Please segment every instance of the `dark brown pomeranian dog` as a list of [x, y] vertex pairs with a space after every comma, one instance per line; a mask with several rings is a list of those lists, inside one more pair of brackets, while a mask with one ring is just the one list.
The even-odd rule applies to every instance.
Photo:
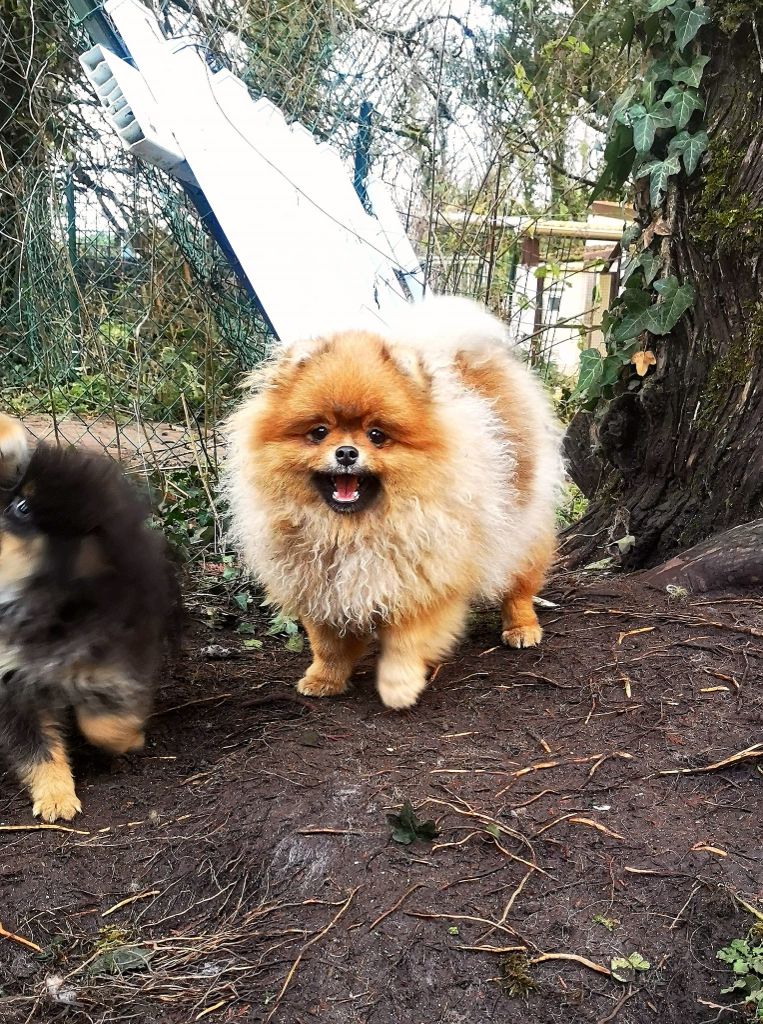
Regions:
[[114, 462], [104, 456], [41, 445], [29, 456], [23, 428], [18, 422], [0, 414], [0, 748], [32, 796], [33, 812], [47, 822], [72, 818], [80, 809], [64, 741], [66, 724], [73, 716], [81, 733], [92, 744], [116, 755], [143, 747], [143, 727], [150, 709], [153, 681], [163, 653], [164, 640], [177, 607], [177, 586], [163, 537], [146, 525], [147, 508]]

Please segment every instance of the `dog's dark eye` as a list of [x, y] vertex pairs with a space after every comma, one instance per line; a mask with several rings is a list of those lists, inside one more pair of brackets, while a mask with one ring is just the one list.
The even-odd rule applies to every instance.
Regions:
[[387, 436], [384, 432], [377, 428], [373, 428], [368, 431], [367, 435], [369, 439], [375, 446], [382, 446], [387, 439]]
[[31, 517], [32, 511], [26, 499], [20, 497], [15, 499], [8, 508], [7, 513], [9, 517], [19, 522], [27, 522]]
[[307, 437], [313, 443], [319, 443], [328, 436], [329, 431], [327, 427], [323, 425], [320, 425], [315, 427], [308, 432]]

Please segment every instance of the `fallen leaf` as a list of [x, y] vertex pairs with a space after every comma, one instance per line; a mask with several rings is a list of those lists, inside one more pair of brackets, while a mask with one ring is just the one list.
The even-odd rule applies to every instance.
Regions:
[[646, 350], [635, 352], [631, 358], [631, 362], [635, 367], [638, 375], [642, 377], [646, 375], [649, 367], [656, 364], [656, 358], [653, 352]]
[[626, 958], [622, 957], [615, 957], [611, 959], [611, 974], [614, 979], [623, 983], [632, 981], [637, 971], [646, 971], [650, 969], [650, 962], [645, 960], [638, 952], [634, 952]]
[[588, 564], [583, 567], [583, 571], [595, 571], [607, 569], [613, 565], [614, 559], [611, 555], [599, 560]]
[[124, 946], [101, 954], [90, 964], [88, 972], [92, 975], [105, 974], [118, 975], [129, 971], [146, 970], [154, 954], [153, 950], [137, 946]]
[[390, 814], [386, 816], [392, 828], [392, 839], [403, 845], [409, 845], [418, 839], [430, 842], [438, 836], [439, 832], [434, 820], [422, 821], [417, 817], [410, 801], [406, 800], [403, 805], [399, 814]]

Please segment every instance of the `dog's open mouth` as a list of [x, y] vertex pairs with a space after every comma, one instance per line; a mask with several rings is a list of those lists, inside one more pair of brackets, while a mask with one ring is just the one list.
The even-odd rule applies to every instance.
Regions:
[[331, 509], [340, 513], [359, 512], [370, 506], [378, 496], [381, 486], [379, 479], [371, 474], [344, 474], [314, 473], [313, 480], [316, 488]]

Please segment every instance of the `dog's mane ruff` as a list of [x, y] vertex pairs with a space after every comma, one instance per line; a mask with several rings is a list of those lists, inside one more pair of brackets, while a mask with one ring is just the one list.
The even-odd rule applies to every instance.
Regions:
[[[321, 507], [292, 506], [262, 480], [250, 439], [253, 423], [265, 408], [270, 396], [263, 391], [242, 405], [228, 421], [229, 459], [224, 482], [232, 513], [232, 540], [265, 588], [269, 601], [290, 614], [352, 632], [366, 631], [383, 622], [399, 621], [447, 595], [455, 580], [476, 599], [501, 597], [534, 542], [553, 527], [553, 495], [560, 478], [558, 435], [540, 386], [507, 354], [504, 325], [467, 300], [435, 299], [410, 310], [410, 318], [383, 335], [394, 358], [395, 351], [419, 357], [430, 382], [430, 397], [446, 455], [427, 470], [439, 473], [439, 483], [430, 495], [386, 502], [379, 515], [338, 516]], [[497, 364], [532, 410], [538, 450], [529, 500], [520, 510], [514, 476], [516, 448], [491, 400], [466, 386], [457, 369], [458, 356], [476, 365]], [[291, 346], [282, 353], [283, 359], [293, 359]]]

